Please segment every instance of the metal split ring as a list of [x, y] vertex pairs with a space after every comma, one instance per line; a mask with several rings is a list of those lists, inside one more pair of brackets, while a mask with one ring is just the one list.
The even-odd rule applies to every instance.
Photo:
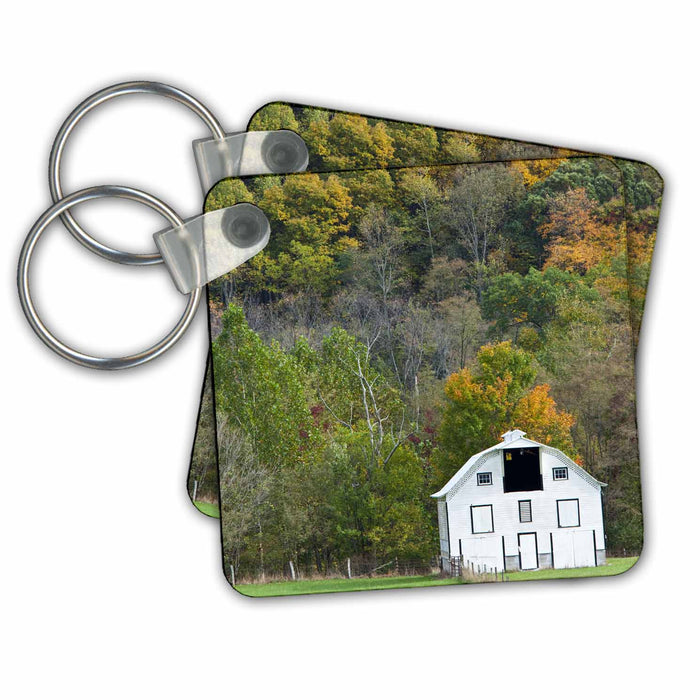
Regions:
[[[138, 366], [158, 357], [174, 345], [182, 336], [193, 320], [202, 294], [201, 287], [190, 292], [185, 310], [173, 329], [157, 343], [141, 352], [123, 357], [106, 358], [89, 355], [73, 349], [55, 337], [44, 324], [38, 314], [31, 297], [29, 282], [29, 269], [33, 253], [39, 239], [49, 224], [57, 218], [68, 214], [68, 210], [79, 203], [107, 197], [115, 197], [135, 201], [145, 205], [159, 213], [174, 227], [183, 226], [184, 222], [174, 210], [157, 198], [139, 190], [124, 186], [104, 185], [80, 190], [61, 199], [43, 213], [33, 226], [24, 242], [20, 255], [18, 269], [18, 289], [22, 308], [32, 328], [45, 345], [65, 359], [85, 367], [97, 369], [123, 369]], [[91, 250], [91, 246], [84, 243]]]
[[[118, 84], [105, 88], [93, 94], [76, 107], [59, 129], [51, 150], [49, 165], [49, 185], [52, 199], [56, 204], [64, 198], [61, 182], [60, 170], [63, 153], [67, 139], [80, 120], [95, 108], [111, 99], [127, 94], [150, 94], [169, 98], [187, 107], [203, 120], [215, 139], [224, 139], [226, 135], [223, 128], [211, 111], [198, 100], [184, 91], [163, 83], [147, 81], [132, 81]], [[70, 233], [83, 245], [96, 254], [113, 262], [131, 265], [148, 265], [159, 264], [163, 262], [159, 253], [133, 253], [113, 248], [99, 242], [82, 228], [69, 211], [64, 208], [60, 216], [63, 223]]]

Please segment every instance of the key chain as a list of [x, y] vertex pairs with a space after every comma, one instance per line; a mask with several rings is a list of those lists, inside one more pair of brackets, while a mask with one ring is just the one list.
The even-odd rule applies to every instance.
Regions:
[[[558, 577], [557, 570], [573, 569], [567, 577], [604, 575], [631, 567], [641, 545], [642, 530], [635, 414], [634, 359], [663, 182], [650, 166], [618, 158], [305, 106], [271, 102], [253, 117], [246, 132], [228, 135], [200, 102], [167, 85], [135, 82], [97, 92], [73, 111], [60, 130], [50, 158], [50, 189], [55, 202], [35, 223], [21, 252], [18, 279], [21, 302], [33, 329], [53, 351], [80, 365], [108, 369], [135, 366], [159, 356], [179, 339], [189, 324], [205, 284], [209, 283], [212, 366], [210, 412], [212, 444], [198, 450], [219, 478], [208, 495], [221, 501], [222, 558], [227, 579], [241, 593], [258, 596]], [[88, 249], [118, 264], [165, 264], [178, 290], [189, 297], [184, 314], [170, 333], [152, 348], [125, 358], [97, 358], [67, 347], [42, 324], [32, 302], [27, 278], [32, 253], [45, 228], [58, 217]], [[63, 196], [59, 166], [68, 136], [83, 115], [113, 97], [139, 92], [159, 94], [191, 107], [213, 134], [192, 144], [206, 201], [203, 215], [184, 219], [158, 198], [122, 185], [94, 187]], [[105, 246], [85, 232], [69, 212], [75, 204], [108, 196], [130, 199], [159, 211], [170, 227], [153, 235], [159, 253], [137, 255]], [[585, 437], [602, 422], [620, 445], [615, 454], [588, 453]], [[597, 369], [585, 387], [573, 381], [588, 365]]]
[[[111, 86], [97, 92], [78, 105], [61, 126], [52, 147], [49, 162], [49, 188], [54, 205], [45, 211], [31, 229], [21, 249], [18, 267], [18, 290], [22, 308], [31, 327], [44, 344], [65, 359], [88, 368], [113, 370], [134, 367], [155, 359], [172, 347], [189, 327], [197, 311], [203, 283], [238, 265], [263, 248], [270, 233], [265, 218], [257, 208], [244, 204], [223, 212], [183, 219], [169, 206], [150, 194], [128, 187], [113, 185], [86, 188], [65, 197], [61, 183], [61, 162], [68, 138], [79, 122], [93, 109], [117, 97], [135, 94], [151, 94], [171, 99], [187, 107], [202, 120], [211, 132], [211, 138], [194, 141], [193, 148], [201, 185], [205, 193], [220, 179], [243, 174], [302, 171], [308, 163], [308, 153], [302, 138], [288, 130], [254, 132], [226, 133], [217, 119], [200, 101], [181, 90], [162, 83], [143, 81], [132, 81]], [[189, 296], [184, 312], [171, 331], [153, 346], [132, 355], [110, 358], [90, 355], [72, 348], [57, 338], [41, 320], [32, 299], [29, 282], [29, 270], [34, 250], [46, 227], [58, 217], [74, 238], [94, 254], [119, 264], [146, 266], [165, 264], [179, 290]], [[114, 197], [138, 202], [155, 210], [167, 220], [171, 228], [154, 235], [158, 253], [133, 253], [106, 246], [82, 228], [70, 211], [75, 205], [105, 197]]]
[[[144, 192], [129, 187], [104, 185], [81, 190], [61, 199], [44, 213], [33, 226], [23, 245], [19, 259], [18, 274], [19, 295], [23, 310], [31, 327], [45, 345], [65, 359], [85, 367], [96, 369], [125, 369], [143, 364], [156, 358], [173, 346], [182, 336], [191, 323], [196, 313], [201, 296], [201, 288], [197, 287], [189, 293], [185, 311], [171, 331], [154, 345], [138, 353], [122, 357], [108, 358], [89, 355], [72, 348], [57, 338], [44, 324], [37, 312], [32, 299], [29, 284], [29, 269], [35, 247], [47, 226], [57, 218], [68, 213], [71, 207], [87, 201], [108, 197], [114, 197], [131, 200], [148, 206], [159, 213], [174, 227], [180, 228], [186, 224], [175, 211], [162, 201]], [[85, 246], [104, 257], [125, 264], [137, 264], [152, 265], [164, 262], [160, 254], [133, 254], [108, 248], [93, 239], [72, 221], [71, 225], [75, 228], [74, 234]], [[126, 262], [126, 260], [134, 260], [138, 256], [139, 262]]]

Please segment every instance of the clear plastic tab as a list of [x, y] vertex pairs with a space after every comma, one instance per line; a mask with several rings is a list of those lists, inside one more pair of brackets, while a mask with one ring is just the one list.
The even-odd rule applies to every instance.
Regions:
[[242, 203], [227, 208], [214, 211], [186, 220], [184, 226], [173, 228], [153, 234], [156, 244], [179, 291], [188, 293], [234, 269], [265, 248], [270, 239], [270, 224], [265, 214], [256, 206], [246, 203]]
[[193, 148], [200, 180], [205, 195], [219, 181], [225, 178], [252, 175], [301, 172], [307, 168], [309, 158], [308, 149], [303, 139], [293, 131], [285, 130], [242, 132], [227, 135], [225, 139], [208, 138], [194, 141]]

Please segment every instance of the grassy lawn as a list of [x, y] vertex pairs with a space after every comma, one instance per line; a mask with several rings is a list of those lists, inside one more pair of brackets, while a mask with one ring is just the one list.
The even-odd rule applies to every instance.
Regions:
[[343, 592], [361, 590], [370, 590], [448, 585], [453, 585], [463, 583], [460, 579], [441, 578], [437, 576], [428, 575], [424, 576], [407, 576], [351, 579], [325, 579], [306, 581], [295, 581], [261, 584], [242, 584], [235, 587], [237, 591], [247, 596], [260, 597], [321, 593]]
[[590, 577], [608, 576], [612, 576], [623, 573], [632, 567], [638, 559], [638, 557], [626, 557], [624, 558], [609, 558], [605, 566], [595, 567], [588, 567], [572, 569], [544, 569], [540, 570], [511, 572], [506, 574], [506, 580], [513, 581]]
[[[457, 578], [444, 578], [427, 574], [426, 576], [410, 576], [346, 579], [323, 579], [307, 581], [290, 581], [261, 584], [240, 584], [235, 587], [238, 592], [250, 597], [264, 597], [371, 590], [407, 588], [466, 584], [467, 582]], [[633, 566], [639, 557], [627, 557], [625, 558], [610, 558], [605, 566], [557, 570], [547, 569], [531, 571], [511, 572], [506, 574], [506, 581], [515, 581], [572, 578], [610, 576], [622, 573]]]
[[220, 518], [220, 513], [218, 505], [200, 501], [195, 501], [194, 504], [197, 509], [204, 514], [211, 517], [216, 518]]

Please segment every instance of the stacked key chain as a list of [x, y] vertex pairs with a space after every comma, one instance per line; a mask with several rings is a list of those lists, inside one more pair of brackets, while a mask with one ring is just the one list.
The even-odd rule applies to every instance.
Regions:
[[[229, 234], [234, 241], [226, 252], [216, 240], [225, 233], [215, 221], [221, 215], [183, 220], [172, 208], [150, 194], [124, 186], [101, 186], [88, 188], [64, 197], [60, 177], [61, 158], [68, 138], [80, 120], [96, 107], [115, 97], [138, 93], [154, 94], [172, 99], [188, 107], [203, 120], [211, 132], [212, 138], [195, 142], [194, 147], [201, 182], [205, 193], [214, 182], [224, 177], [242, 174], [274, 172], [268, 165], [280, 164], [285, 172], [305, 167], [305, 149], [298, 136], [292, 133], [226, 134], [216, 118], [195, 98], [173, 87], [159, 83], [136, 81], [108, 87], [94, 94], [79, 105], [61, 126], [51, 150], [49, 169], [49, 185], [54, 205], [41, 216], [26, 238], [19, 260], [18, 283], [21, 303], [30, 325], [45, 344], [64, 358], [81, 365], [97, 369], [124, 369], [148, 362], [172, 347], [188, 328], [196, 312], [207, 270], [216, 275], [219, 264], [229, 270], [260, 249], [236, 245], [241, 239], [235, 223], [248, 220], [232, 207], [227, 220], [234, 228]], [[166, 263], [180, 291], [189, 295], [185, 311], [169, 334], [150, 348], [127, 357], [109, 358], [90, 356], [69, 347], [54, 336], [41, 321], [32, 302], [28, 280], [28, 272], [34, 247], [47, 226], [58, 217], [71, 234], [90, 251], [112, 262], [131, 265], [150, 265]], [[150, 207], [162, 215], [172, 228], [159, 234], [156, 240], [160, 252], [147, 254], [137, 254], [111, 248], [97, 241], [79, 225], [70, 212], [71, 208], [83, 202], [104, 197], [129, 199]], [[217, 260], [217, 254], [233, 255], [237, 260]], [[187, 248], [186, 259], [180, 257], [183, 245]]]
[[[195, 98], [162, 83], [131, 82], [104, 89], [81, 103], [61, 127], [50, 157], [50, 190], [55, 204], [36, 221], [21, 251], [18, 275], [19, 296], [30, 324], [48, 348], [90, 369], [125, 369], [157, 358], [186, 331], [208, 284], [211, 343], [187, 487], [196, 507], [221, 519], [223, 570], [236, 590], [254, 596], [545, 578], [598, 575], [630, 568], [641, 548], [643, 532], [637, 441], [634, 360], [664, 186], [652, 166], [625, 159], [294, 104], [270, 103], [253, 115], [245, 132], [226, 134], [215, 117]], [[157, 344], [128, 358], [97, 358], [67, 347], [44, 326], [32, 303], [27, 276], [33, 250], [46, 226], [59, 217], [72, 235], [91, 251], [113, 262], [135, 265], [165, 264], [179, 291], [187, 296], [185, 311], [171, 332]], [[114, 97], [135, 93], [155, 93], [186, 105], [202, 119], [212, 135], [193, 144], [206, 213], [185, 220], [155, 196], [124, 186], [94, 186], [64, 197], [60, 180], [61, 157], [68, 137], [83, 115]], [[154, 234], [158, 254], [133, 254], [107, 247], [89, 235], [69, 213], [80, 202], [111, 196], [137, 201], [161, 213], [171, 228]]]

